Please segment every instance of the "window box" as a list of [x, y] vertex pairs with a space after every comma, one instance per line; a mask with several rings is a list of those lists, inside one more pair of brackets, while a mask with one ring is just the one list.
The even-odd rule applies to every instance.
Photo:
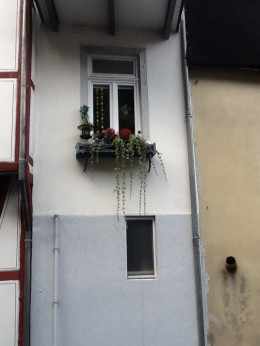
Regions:
[[[77, 142], [76, 149], [76, 157], [79, 158], [84, 158], [89, 157], [91, 156], [92, 144], [78, 143]], [[115, 157], [115, 146], [111, 143], [105, 143], [100, 146], [98, 150], [99, 154], [99, 157]], [[154, 143], [152, 144], [147, 144], [147, 150], [146, 155], [148, 159], [153, 157], [156, 153], [156, 144]], [[138, 155], [133, 155], [136, 156]]]
[[[77, 143], [76, 148], [76, 158], [84, 158], [86, 159], [85, 164], [84, 171], [86, 171], [88, 160], [91, 156], [93, 144]], [[98, 156], [101, 157], [109, 157], [114, 158], [115, 156], [115, 147], [113, 143], [104, 143], [98, 147]], [[146, 158], [147, 156], [149, 166], [148, 167], [148, 172], [150, 171], [151, 167], [151, 160], [153, 156], [157, 154], [156, 148], [156, 144], [154, 143], [152, 144], [147, 144], [146, 153]], [[133, 156], [138, 157], [137, 153]]]

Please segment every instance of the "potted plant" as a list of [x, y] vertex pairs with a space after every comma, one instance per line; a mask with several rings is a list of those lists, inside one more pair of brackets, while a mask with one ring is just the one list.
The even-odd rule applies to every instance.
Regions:
[[84, 105], [80, 107], [80, 111], [82, 122], [82, 124], [78, 126], [78, 129], [82, 131], [82, 134], [79, 136], [83, 139], [89, 139], [91, 138], [91, 134], [89, 133], [93, 130], [93, 126], [92, 124], [89, 120], [89, 114], [88, 116], [89, 107], [85, 105]]

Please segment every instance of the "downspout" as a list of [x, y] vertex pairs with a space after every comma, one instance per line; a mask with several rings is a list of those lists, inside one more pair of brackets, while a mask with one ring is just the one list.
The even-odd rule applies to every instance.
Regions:
[[31, 281], [31, 243], [32, 237], [31, 222], [27, 197], [25, 179], [25, 165], [26, 161], [25, 150], [26, 117], [26, 108], [27, 86], [27, 27], [28, 23], [27, 19], [28, 13], [28, 0], [23, 0], [23, 17], [21, 59], [21, 87], [20, 110], [20, 135], [19, 158], [19, 184], [21, 199], [21, 206], [25, 224], [25, 257], [24, 280], [24, 323], [23, 346], [30, 346], [30, 315]]
[[58, 302], [59, 304], [58, 297], [58, 271], [59, 267], [58, 267], [59, 247], [59, 217], [58, 215], [54, 215], [54, 280], [53, 301], [53, 345], [56, 346], [57, 344], [57, 318]]
[[197, 182], [196, 177], [195, 154], [193, 130], [193, 124], [190, 87], [189, 82], [189, 75], [186, 60], [186, 35], [185, 18], [183, 13], [181, 21], [181, 43], [182, 65], [182, 69], [184, 89], [186, 119], [187, 141], [188, 149], [189, 171], [190, 186], [191, 202], [192, 224], [193, 248], [194, 254], [195, 283], [196, 287], [196, 298], [197, 312], [198, 330], [199, 346], [203, 346], [207, 345], [206, 320], [206, 312], [203, 279], [203, 271], [201, 247], [199, 223], [199, 209], [198, 205]]

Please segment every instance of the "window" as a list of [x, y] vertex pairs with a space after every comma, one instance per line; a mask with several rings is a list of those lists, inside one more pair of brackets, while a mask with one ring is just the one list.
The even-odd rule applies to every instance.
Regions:
[[87, 104], [90, 108], [89, 115], [96, 132], [111, 127], [117, 131], [123, 128], [128, 128], [134, 133], [141, 131], [145, 138], [149, 138], [148, 108], [145, 53], [145, 49], [95, 47], [81, 47], [81, 104]]
[[154, 248], [154, 222], [153, 218], [127, 218], [126, 221], [127, 254], [127, 278], [155, 278], [155, 261], [154, 257], [155, 253]]
[[105, 129], [111, 127], [117, 131], [123, 128], [128, 128], [134, 133], [141, 130], [140, 125], [139, 116], [140, 112], [139, 107], [139, 97], [138, 74], [136, 60], [135, 58], [105, 57], [90, 56], [88, 58], [89, 62], [88, 65], [89, 69], [88, 71], [89, 95], [90, 117], [94, 125], [95, 131], [100, 132]]

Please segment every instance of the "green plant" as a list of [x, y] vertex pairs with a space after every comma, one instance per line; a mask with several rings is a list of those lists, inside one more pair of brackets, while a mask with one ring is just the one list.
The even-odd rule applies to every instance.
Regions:
[[134, 157], [137, 156], [140, 183], [139, 196], [139, 214], [143, 213], [142, 212], [142, 205], [144, 215], [146, 211], [146, 190], [147, 182], [146, 184], [147, 176], [147, 161], [146, 152], [147, 144], [143, 138], [139, 135], [136, 136], [132, 134], [130, 130], [126, 129], [122, 129], [119, 133], [114, 140], [115, 149], [116, 165], [115, 169], [116, 175], [116, 182], [117, 206], [117, 216], [120, 211], [120, 198], [122, 203], [122, 210], [125, 215], [126, 186], [126, 170], [129, 169], [130, 185], [130, 197], [131, 197], [133, 182], [133, 177]]
[[116, 134], [113, 129], [108, 129], [102, 132], [102, 136], [100, 133], [92, 135], [92, 141], [90, 153], [91, 163], [91, 171], [94, 162], [98, 162], [99, 153], [101, 149], [106, 143], [110, 143], [114, 149], [116, 162], [115, 167], [115, 181], [116, 183], [115, 190], [117, 202], [117, 216], [119, 216], [121, 209], [124, 215], [125, 214], [127, 182], [127, 176], [129, 176], [130, 184], [130, 198], [132, 193], [133, 181], [134, 176], [133, 171], [136, 162], [138, 166], [138, 172], [140, 184], [139, 193], [139, 214], [146, 214], [146, 200], [147, 178], [148, 169], [147, 168], [147, 160], [151, 161], [155, 170], [155, 166], [152, 160], [153, 155], [157, 155], [160, 161], [165, 179], [167, 180], [165, 169], [161, 154], [157, 151], [151, 151], [148, 149], [152, 146], [143, 138], [142, 139], [140, 132], [136, 135], [132, 134], [129, 129], [122, 129]]
[[82, 122], [83, 125], [87, 125], [92, 127], [93, 126], [91, 122], [89, 120], [89, 114], [88, 116], [89, 107], [85, 105], [84, 105], [80, 107], [80, 111]]

